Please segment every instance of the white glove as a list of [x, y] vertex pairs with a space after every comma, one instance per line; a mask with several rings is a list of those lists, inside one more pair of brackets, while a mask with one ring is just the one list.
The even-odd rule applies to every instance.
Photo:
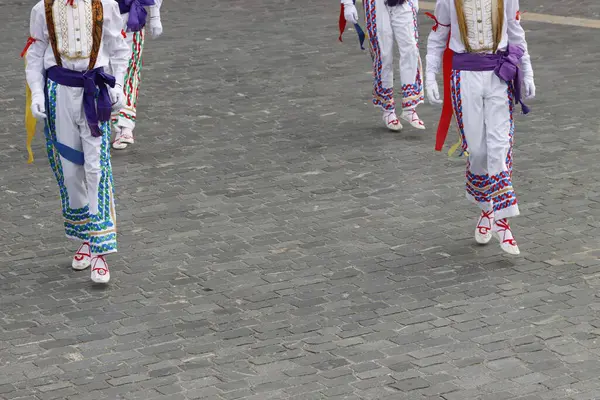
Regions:
[[354, 24], [358, 23], [358, 13], [356, 8], [354, 4], [344, 4], [344, 16], [347, 22]]
[[113, 112], [117, 112], [121, 110], [123, 108], [124, 102], [124, 94], [122, 85], [116, 83], [114, 88], [109, 88], [109, 94], [111, 101], [112, 107], [111, 107]]
[[46, 114], [45, 105], [45, 96], [42, 94], [32, 94], [32, 98], [31, 109], [32, 115], [38, 120], [42, 120], [47, 118]]
[[525, 99], [531, 99], [535, 97], [536, 93], [536, 89], [533, 76], [525, 76], [523, 83], [523, 86]]
[[443, 102], [442, 98], [440, 97], [439, 88], [436, 78], [435, 74], [427, 72], [426, 76], [426, 80], [425, 87], [428, 100], [431, 104], [438, 105], [442, 104]]
[[152, 39], [155, 39], [162, 35], [163, 31], [161, 20], [159, 17], [154, 17], [150, 19], [149, 28]]

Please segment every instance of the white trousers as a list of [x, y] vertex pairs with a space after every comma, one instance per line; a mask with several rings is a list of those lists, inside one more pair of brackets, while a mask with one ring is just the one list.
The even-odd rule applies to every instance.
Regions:
[[[60, 193], [66, 234], [68, 238], [90, 243], [92, 254], [105, 254], [117, 251], [115, 214], [112, 172], [110, 158], [110, 126], [108, 122], [101, 124], [102, 137], [93, 137], [87, 123], [83, 107], [83, 88], [75, 88], [64, 86], [48, 80], [47, 86], [48, 112], [45, 132], [47, 149], [50, 165], [56, 177]], [[54, 145], [55, 141], [84, 153], [84, 165], [78, 165], [62, 157]]]
[[514, 123], [513, 119], [514, 97], [512, 87], [501, 79], [492, 71], [477, 72], [473, 71], [453, 71], [451, 85], [455, 118], [463, 139], [463, 149], [469, 152], [466, 176], [466, 195], [469, 200], [479, 205], [482, 210], [493, 210], [497, 220], [519, 215], [518, 203], [512, 184], [512, 154], [514, 135]]
[[369, 37], [370, 48], [373, 64], [374, 81], [373, 100], [374, 105], [388, 111], [396, 110], [393, 90], [394, 84], [394, 40], [397, 44], [400, 56], [399, 67], [402, 97], [402, 109], [411, 109], [423, 102], [422, 67], [418, 44], [418, 26], [417, 22], [418, 0], [406, 0], [405, 4], [390, 7], [385, 4], [385, 0], [364, 0], [366, 19], [366, 30]]

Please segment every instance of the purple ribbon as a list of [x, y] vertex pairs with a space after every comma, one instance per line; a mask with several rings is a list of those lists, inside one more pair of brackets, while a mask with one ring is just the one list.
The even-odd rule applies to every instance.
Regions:
[[121, 14], [129, 13], [127, 24], [127, 31], [132, 32], [137, 32], [142, 30], [146, 24], [147, 12], [144, 6], [151, 6], [155, 5], [155, 0], [117, 0]]
[[57, 66], [55, 66], [47, 70], [47, 78], [61, 85], [72, 87], [79, 87], [84, 89], [83, 100], [84, 112], [93, 137], [99, 137], [103, 135], [99, 127], [99, 122], [105, 122], [110, 121], [112, 104], [109, 92], [108, 87], [114, 88], [116, 83], [115, 77], [105, 73], [103, 67], [100, 67], [92, 70], [81, 72], [75, 71]]
[[521, 68], [519, 68], [521, 60], [524, 54], [524, 50], [519, 46], [509, 44], [506, 51], [499, 51], [495, 54], [465, 53], [454, 53], [452, 66], [454, 70], [475, 71], [493, 71], [500, 79], [513, 84], [516, 102], [521, 105], [523, 114], [528, 114], [530, 110], [522, 101], [521, 84], [523, 80], [523, 74]]

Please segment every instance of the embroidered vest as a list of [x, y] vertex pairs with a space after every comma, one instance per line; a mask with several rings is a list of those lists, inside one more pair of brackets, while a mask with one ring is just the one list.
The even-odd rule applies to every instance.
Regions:
[[[496, 52], [501, 41], [504, 22], [504, 0], [492, 0], [492, 21], [493, 43], [493, 48], [489, 49], [482, 49], [479, 51], [489, 51]], [[464, 0], [454, 0], [455, 8], [457, 15], [459, 29], [463, 43], [467, 52], [474, 52], [474, 51], [469, 40], [469, 35], [468, 26], [465, 14], [464, 5]]]
[[[91, 0], [92, 16], [92, 46], [89, 61], [88, 70], [94, 69], [96, 63], [100, 48], [103, 32], [103, 8], [101, 0]], [[56, 30], [53, 7], [54, 3], [54, 0], [45, 0], [45, 14], [50, 43], [58, 66], [62, 67], [62, 57], [58, 45], [56, 34]]]

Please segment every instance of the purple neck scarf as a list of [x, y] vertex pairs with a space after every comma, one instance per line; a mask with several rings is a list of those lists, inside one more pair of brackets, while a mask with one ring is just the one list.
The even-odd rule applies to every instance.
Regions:
[[146, 24], [147, 14], [147, 10], [143, 7], [155, 5], [155, 0], [117, 0], [121, 14], [129, 13], [127, 24], [127, 31], [132, 32], [137, 32], [142, 30]]

